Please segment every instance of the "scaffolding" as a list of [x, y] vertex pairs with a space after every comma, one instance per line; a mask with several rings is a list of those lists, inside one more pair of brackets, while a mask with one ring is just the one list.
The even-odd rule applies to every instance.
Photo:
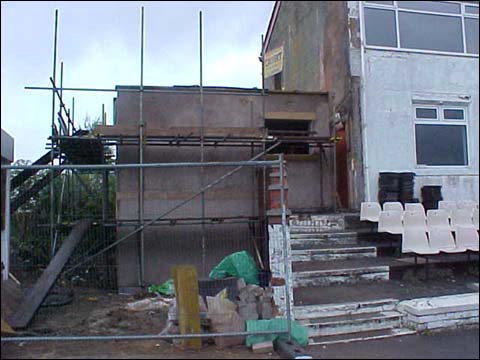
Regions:
[[[139, 86], [108, 88], [75, 88], [63, 86], [63, 62], [61, 63], [60, 86], [57, 86], [56, 68], [57, 58], [58, 10], [55, 10], [53, 55], [53, 68], [50, 87], [26, 86], [27, 90], [52, 91], [52, 106], [51, 135], [47, 144], [50, 152], [33, 164], [41, 166], [50, 161], [49, 179], [37, 186], [41, 188], [50, 183], [50, 233], [53, 257], [58, 239], [58, 230], [62, 221], [62, 208], [55, 209], [56, 196], [63, 197], [64, 187], [56, 189], [53, 181], [63, 170], [75, 172], [67, 168], [69, 164], [88, 170], [88, 164], [102, 164], [107, 166], [102, 172], [102, 214], [101, 223], [104, 239], [107, 235], [104, 229], [111, 227], [135, 225], [139, 249], [139, 263], [138, 286], [145, 286], [144, 261], [144, 230], [146, 226], [160, 226], [174, 222], [201, 224], [203, 256], [205, 258], [205, 225], [209, 223], [239, 221], [251, 221], [253, 217], [241, 218], [209, 218], [205, 216], [205, 191], [201, 190], [201, 218], [184, 217], [175, 219], [146, 219], [144, 211], [145, 191], [144, 184], [145, 146], [187, 147], [200, 147], [200, 163], [205, 163], [205, 147], [251, 148], [251, 160], [267, 160], [267, 153], [280, 144], [301, 143], [320, 149], [322, 155], [326, 157], [324, 149], [334, 146], [333, 135], [325, 137], [316, 136], [314, 132], [304, 131], [278, 132], [255, 128], [248, 131], [237, 131], [206, 128], [204, 122], [203, 48], [203, 23], [202, 12], [199, 13], [199, 86], [175, 88], [177, 93], [198, 93], [200, 97], [200, 122], [198, 128], [178, 129], [149, 129], [144, 120], [144, 93], [164, 93], [167, 89], [144, 87], [144, 9], [142, 5], [140, 20], [140, 69]], [[102, 125], [94, 131], [77, 129], [75, 125], [75, 98], [72, 98], [72, 108], [68, 109], [63, 96], [63, 91], [92, 92], [139, 93], [139, 117], [138, 122], [130, 133], [117, 133], [108, 130], [106, 123], [106, 114], [102, 105]], [[136, 219], [110, 221], [107, 217], [108, 189], [110, 169], [108, 169], [108, 153], [105, 149], [114, 146], [134, 146], [139, 148], [138, 163], [138, 213]], [[262, 89], [250, 92], [262, 97], [262, 116], [265, 123], [265, 98], [269, 92], [265, 89], [264, 68], [265, 45], [262, 34], [261, 45], [262, 79]], [[258, 215], [264, 229], [267, 225], [266, 212], [266, 165], [263, 169], [263, 214]], [[12, 180], [16, 184], [35, 174], [35, 168], [31, 167]], [[235, 94], [244, 90], [239, 88], [220, 88], [215, 91], [224, 94]], [[201, 166], [201, 188], [205, 189], [205, 172]], [[37, 189], [22, 195], [27, 199], [33, 195]], [[21, 206], [22, 198], [14, 208]], [[59, 103], [57, 112], [56, 105], [57, 99]]]

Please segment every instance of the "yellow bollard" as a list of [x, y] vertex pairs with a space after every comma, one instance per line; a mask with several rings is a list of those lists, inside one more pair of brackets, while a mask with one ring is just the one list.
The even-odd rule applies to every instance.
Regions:
[[[191, 265], [180, 265], [172, 268], [171, 273], [174, 283], [180, 334], [200, 334], [201, 332], [199, 305], [199, 299], [198, 280], [196, 268]], [[201, 338], [191, 338], [189, 339], [182, 340], [182, 348], [197, 349], [201, 348]]]

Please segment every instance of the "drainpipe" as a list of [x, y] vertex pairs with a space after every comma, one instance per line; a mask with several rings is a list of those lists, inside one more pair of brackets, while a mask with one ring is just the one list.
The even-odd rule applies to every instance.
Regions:
[[362, 2], [358, 0], [359, 12], [360, 35], [361, 65], [360, 94], [360, 100], [362, 132], [362, 139], [363, 161], [363, 171], [365, 187], [365, 201], [371, 201], [369, 174], [368, 149], [368, 144], [366, 116], [366, 112], [365, 77], [365, 58], [364, 54], [365, 50], [364, 43], [364, 16]]

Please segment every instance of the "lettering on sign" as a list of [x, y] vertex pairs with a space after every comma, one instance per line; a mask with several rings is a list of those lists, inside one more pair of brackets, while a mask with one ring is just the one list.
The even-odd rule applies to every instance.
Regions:
[[281, 72], [283, 68], [283, 46], [282, 46], [265, 53], [264, 73], [265, 79]]

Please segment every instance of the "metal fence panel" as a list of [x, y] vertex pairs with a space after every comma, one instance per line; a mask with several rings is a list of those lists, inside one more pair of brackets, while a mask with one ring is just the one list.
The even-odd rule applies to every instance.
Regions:
[[[92, 225], [72, 254], [57, 280], [26, 330], [31, 336], [2, 337], [2, 341], [146, 339], [169, 339], [187, 337], [223, 337], [247, 335], [247, 331], [225, 330], [212, 334], [207, 331], [212, 325], [205, 310], [201, 309], [205, 333], [180, 335], [164, 331], [172, 312], [171, 308], [172, 298], [156, 297], [147, 291], [149, 285], [158, 285], [171, 278], [171, 267], [182, 264], [195, 265], [198, 274], [201, 294], [212, 296], [222, 290], [222, 283], [208, 280], [211, 269], [228, 255], [240, 251], [247, 251], [259, 269], [260, 285], [268, 286], [268, 234], [266, 230], [263, 193], [266, 185], [261, 182], [263, 169], [283, 172], [283, 159], [272, 161], [259, 161], [216, 163], [178, 163], [46, 166], [2, 166], [2, 171], [10, 168], [12, 177], [22, 169], [39, 171], [24, 184], [14, 189], [11, 194], [12, 201], [20, 201], [11, 216], [10, 271], [19, 281], [21, 290], [26, 298], [32, 286], [41, 276], [64, 241], [76, 221], [87, 218], [92, 220]], [[56, 191], [54, 206], [55, 224], [51, 225], [51, 204], [48, 186], [25, 199], [25, 189], [29, 189], [52, 169], [60, 171], [53, 184]], [[287, 311], [280, 316], [288, 318], [284, 326], [267, 331], [248, 332], [250, 334], [290, 333], [291, 308], [288, 300], [290, 282], [287, 277], [284, 291], [287, 296]], [[288, 278], [288, 262], [285, 196], [282, 185], [281, 194], [285, 273]], [[144, 222], [139, 221], [139, 195], [138, 173], [141, 166], [144, 170], [143, 205]], [[230, 292], [239, 291], [230, 284]], [[143, 232], [143, 245], [139, 239]]]

